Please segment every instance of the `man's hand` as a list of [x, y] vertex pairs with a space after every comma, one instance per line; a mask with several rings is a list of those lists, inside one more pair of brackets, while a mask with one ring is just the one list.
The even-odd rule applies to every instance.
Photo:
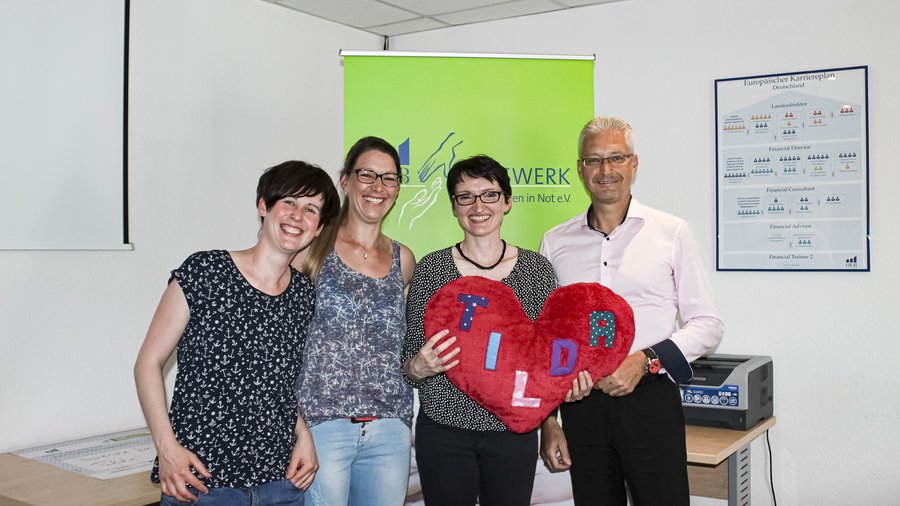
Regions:
[[624, 396], [632, 393], [644, 374], [644, 366], [646, 362], [646, 355], [641, 351], [628, 356], [612, 374], [603, 378], [594, 384], [594, 389], [601, 390], [605, 393], [611, 396]]

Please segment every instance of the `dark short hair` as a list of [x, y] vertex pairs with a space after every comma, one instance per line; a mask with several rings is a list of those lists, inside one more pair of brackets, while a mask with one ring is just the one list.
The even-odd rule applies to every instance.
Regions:
[[373, 136], [368, 136], [360, 139], [351, 147], [346, 156], [344, 164], [341, 173], [343, 175], [349, 177], [357, 162], [360, 156], [369, 151], [378, 151], [388, 155], [393, 159], [397, 173], [399, 174], [401, 165], [399, 155], [396, 149], [387, 141], [381, 138]]
[[321, 195], [324, 200], [320, 216], [320, 226], [329, 225], [337, 216], [339, 211], [339, 197], [332, 178], [319, 166], [300, 161], [286, 161], [278, 165], [266, 169], [259, 179], [256, 195], [256, 203], [263, 199], [267, 210], [271, 209], [278, 200], [287, 197], [307, 197]]
[[447, 187], [448, 193], [452, 202], [456, 187], [461, 182], [464, 177], [470, 179], [484, 178], [492, 182], [497, 182], [504, 194], [507, 203], [512, 195], [511, 184], [507, 170], [498, 162], [492, 158], [486, 155], [478, 155], [458, 161], [452, 167], [447, 176]]

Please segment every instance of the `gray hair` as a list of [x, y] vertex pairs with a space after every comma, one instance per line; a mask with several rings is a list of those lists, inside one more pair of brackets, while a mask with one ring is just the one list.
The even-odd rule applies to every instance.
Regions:
[[632, 152], [634, 152], [634, 135], [632, 127], [624, 120], [620, 118], [612, 116], [603, 116], [601, 115], [594, 118], [587, 123], [583, 128], [580, 134], [578, 142], [578, 149], [580, 154], [585, 138], [589, 135], [611, 131], [620, 131], [624, 133], [627, 147]]

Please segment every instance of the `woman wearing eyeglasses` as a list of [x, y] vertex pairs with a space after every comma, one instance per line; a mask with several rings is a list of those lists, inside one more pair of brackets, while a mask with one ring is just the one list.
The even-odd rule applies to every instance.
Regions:
[[340, 187], [345, 193], [335, 236], [321, 248], [314, 247], [302, 262], [319, 267], [316, 279], [316, 311], [310, 326], [304, 353], [304, 366], [295, 387], [303, 417], [310, 426], [319, 461], [318, 474], [306, 497], [308, 504], [333, 506], [354, 505], [402, 505], [406, 494], [409, 471], [412, 391], [401, 375], [400, 352], [405, 333], [404, 290], [416, 263], [411, 250], [382, 234], [382, 224], [398, 196], [401, 181], [399, 156], [394, 147], [379, 137], [365, 137], [351, 146], [339, 177]]
[[[419, 391], [420, 408], [416, 426], [416, 461], [426, 505], [474, 505], [477, 499], [481, 506], [528, 505], [531, 497], [538, 446], [537, 433], [516, 434], [509, 431], [507, 426], [451, 383], [444, 372], [457, 365], [455, 342], [446, 329], [433, 336], [425, 336], [423, 324], [425, 308], [431, 296], [447, 283], [464, 276], [481, 276], [502, 282], [512, 289], [531, 321], [538, 317], [545, 300], [558, 285], [551, 264], [538, 253], [508, 244], [502, 239], [500, 230], [504, 215], [511, 210], [511, 185], [506, 169], [490, 157], [481, 155], [457, 162], [449, 171], [447, 182], [453, 212], [465, 236], [461, 242], [425, 256], [415, 267], [407, 298], [407, 330], [403, 353], [405, 374]], [[580, 386], [569, 397], [589, 391], [591, 383], [589, 376], [582, 372]]]

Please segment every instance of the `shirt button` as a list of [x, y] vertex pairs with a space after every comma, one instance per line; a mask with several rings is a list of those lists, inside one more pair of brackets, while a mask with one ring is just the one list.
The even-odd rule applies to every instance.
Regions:
[[608, 242], [610, 240], [609, 236], [607, 236], [606, 239]]
[[603, 263], [604, 266], [607, 266], [607, 262], [605, 260]]

